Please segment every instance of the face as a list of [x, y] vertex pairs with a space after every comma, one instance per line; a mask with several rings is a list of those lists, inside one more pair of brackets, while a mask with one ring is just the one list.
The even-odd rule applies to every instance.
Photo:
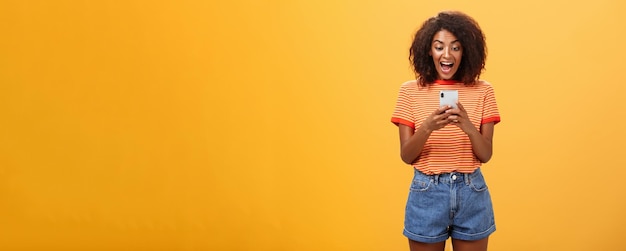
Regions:
[[460, 66], [462, 54], [462, 46], [455, 36], [447, 30], [441, 30], [434, 35], [431, 46], [430, 54], [432, 57], [438, 74], [438, 78], [443, 80], [452, 79]]

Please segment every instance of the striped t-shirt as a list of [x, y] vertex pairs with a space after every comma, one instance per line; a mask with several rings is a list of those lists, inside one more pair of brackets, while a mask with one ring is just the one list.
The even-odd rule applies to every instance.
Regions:
[[[493, 89], [489, 83], [482, 81], [474, 85], [469, 86], [451, 81], [437, 81], [433, 84], [425, 87], [419, 86], [416, 80], [406, 82], [401, 85], [396, 105], [391, 120], [395, 125], [402, 124], [417, 129], [427, 117], [439, 108], [439, 90], [458, 90], [459, 101], [467, 111], [470, 121], [479, 130], [481, 124], [501, 122]], [[426, 174], [434, 174], [454, 172], [471, 173], [481, 165], [481, 161], [474, 155], [469, 137], [457, 125], [449, 124], [443, 128], [433, 131], [425, 144], [419, 157], [412, 163], [413, 167]]]

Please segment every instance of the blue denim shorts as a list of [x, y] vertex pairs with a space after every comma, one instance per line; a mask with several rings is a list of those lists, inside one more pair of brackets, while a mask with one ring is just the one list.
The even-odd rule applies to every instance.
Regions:
[[435, 243], [444, 241], [450, 237], [461, 240], [479, 240], [487, 237], [496, 230], [492, 203], [488, 189], [481, 171], [478, 169], [470, 174], [458, 173], [454, 172], [436, 175], [426, 175], [416, 170], [411, 185], [405, 213], [405, 225], [403, 234], [411, 240], [427, 243]]

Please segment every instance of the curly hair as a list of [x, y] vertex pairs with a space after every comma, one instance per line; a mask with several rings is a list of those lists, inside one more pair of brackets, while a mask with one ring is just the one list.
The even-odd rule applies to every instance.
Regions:
[[417, 79], [420, 86], [427, 86], [433, 83], [438, 77], [433, 58], [429, 53], [431, 49], [433, 37], [438, 32], [442, 30], [446, 30], [452, 33], [459, 41], [464, 49], [459, 68], [453, 78], [467, 85], [471, 85], [477, 82], [485, 66], [487, 51], [484, 35], [477, 22], [469, 16], [461, 12], [453, 11], [443, 11], [425, 21], [416, 33], [410, 49], [409, 59], [411, 63]]

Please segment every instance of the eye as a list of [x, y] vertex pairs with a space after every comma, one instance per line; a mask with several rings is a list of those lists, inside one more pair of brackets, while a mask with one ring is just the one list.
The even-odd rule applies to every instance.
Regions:
[[439, 51], [443, 50], [443, 47], [435, 47], [435, 50]]
[[461, 47], [453, 47], [452, 50], [455, 51], [460, 51], [461, 49]]

